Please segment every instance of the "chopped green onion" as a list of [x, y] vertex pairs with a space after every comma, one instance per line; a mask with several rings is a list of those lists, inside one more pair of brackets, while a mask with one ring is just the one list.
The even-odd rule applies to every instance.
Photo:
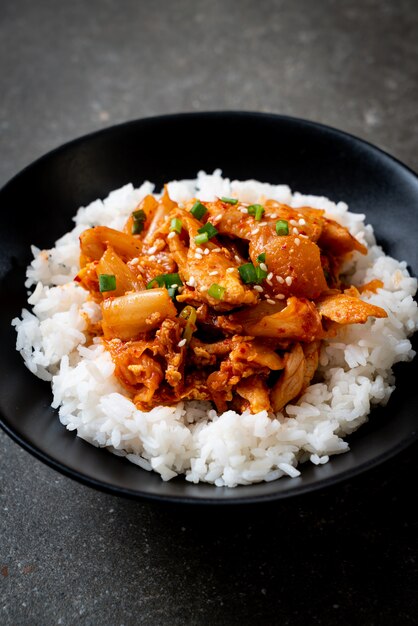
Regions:
[[217, 229], [208, 221], [204, 226], [198, 229], [199, 236], [198, 234], [194, 239], [197, 244], [205, 243], [214, 236], [218, 234]]
[[255, 283], [258, 284], [262, 282], [266, 278], [269, 273], [263, 270], [258, 266], [255, 267], [252, 263], [248, 263], [237, 267], [242, 281], [247, 284]]
[[197, 315], [196, 310], [193, 306], [188, 305], [181, 311], [180, 316], [186, 320], [186, 325], [183, 332], [183, 338], [186, 339], [187, 345], [190, 341], [193, 333], [196, 329], [196, 324]]
[[210, 239], [218, 234], [218, 230], [214, 227], [212, 223], [208, 222], [204, 225], [204, 226], [198, 229], [198, 233], [206, 233], [208, 234], [208, 238]]
[[172, 273], [170, 274], [165, 274], [159, 275], [155, 277], [146, 285], [146, 289], [151, 289], [156, 286], [160, 287], [166, 287], [170, 293], [170, 289], [177, 289], [178, 287], [184, 285], [178, 273]]
[[195, 243], [199, 244], [206, 243], [209, 241], [209, 237], [208, 233], [205, 232], [196, 236], [195, 237], [194, 239]]
[[174, 285], [180, 286], [184, 285], [178, 273], [171, 273], [169, 274], [164, 274], [162, 275], [165, 281], [166, 287], [170, 287]]
[[132, 216], [134, 220], [146, 221], [146, 216], [145, 212], [141, 209], [132, 212]]
[[206, 214], [207, 210], [207, 209], [200, 201], [196, 201], [190, 211], [190, 212], [195, 218], [199, 220]]
[[151, 289], [155, 287], [156, 286], [160, 287], [164, 287], [165, 286], [165, 282], [164, 275], [159, 275], [154, 278], [150, 281], [148, 283], [146, 286], [146, 289]]
[[253, 204], [248, 207], [248, 214], [254, 216], [256, 221], [260, 221], [264, 212], [264, 209], [262, 205], [258, 204]]
[[141, 233], [143, 231], [144, 227], [144, 222], [135, 220], [133, 220], [131, 232], [132, 235], [136, 235]]
[[137, 234], [141, 233], [144, 228], [144, 223], [146, 219], [146, 215], [144, 211], [141, 209], [134, 211], [132, 214], [133, 221], [131, 230], [132, 234]]
[[242, 265], [238, 267], [238, 270], [242, 281], [247, 284], [257, 282], [257, 278], [256, 269], [252, 263], [248, 263]]
[[285, 236], [289, 234], [289, 229], [288, 222], [285, 220], [278, 220], [276, 223], [276, 231], [277, 235], [281, 236]]
[[99, 274], [98, 278], [99, 280], [99, 288], [100, 292], [104, 292], [113, 291], [116, 289], [116, 279], [115, 275], [105, 274]]
[[222, 299], [225, 292], [225, 288], [215, 283], [213, 283], [208, 290], [208, 295], [215, 299], [220, 300]]
[[257, 261], [260, 263], [265, 263], [266, 259], [266, 254], [265, 252], [261, 254], [257, 257]]
[[182, 221], [178, 218], [174, 218], [171, 220], [170, 227], [170, 232], [175, 232], [179, 234], [181, 233], [182, 229]]
[[260, 283], [267, 277], [268, 273], [267, 271], [261, 269], [260, 266], [256, 266], [255, 269], [257, 280], [257, 281], [255, 282]]
[[188, 305], [180, 312], [179, 316], [187, 320], [191, 320], [194, 323], [196, 320], [196, 309], [190, 305]]
[[227, 197], [221, 197], [220, 200], [225, 203], [232, 204], [230, 205], [235, 205], [238, 203], [238, 199]]

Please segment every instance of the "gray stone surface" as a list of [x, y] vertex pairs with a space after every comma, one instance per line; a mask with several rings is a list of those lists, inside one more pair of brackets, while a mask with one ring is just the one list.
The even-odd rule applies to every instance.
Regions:
[[[357, 479], [316, 495], [253, 509], [211, 509], [165, 506], [121, 500], [92, 490], [63, 477], [35, 460], [0, 432], [0, 624], [26, 624], [242, 624], [263, 623], [298, 624], [415, 624], [418, 606], [417, 521], [410, 490], [418, 475], [417, 444], [391, 462]], [[128, 119], [183, 110], [241, 109], [279, 112], [320, 121], [366, 138], [417, 170], [418, 91], [417, 78], [418, 5], [415, 0], [281, 1], [196, 1], [74, 0], [70, 2], [2, 0], [0, 11], [0, 184], [44, 152], [76, 136]]]

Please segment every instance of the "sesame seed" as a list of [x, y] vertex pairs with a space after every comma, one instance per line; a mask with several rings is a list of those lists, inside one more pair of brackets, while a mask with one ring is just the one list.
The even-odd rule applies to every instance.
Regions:
[[294, 241], [295, 245], [299, 246], [300, 244], [300, 240], [297, 236]]
[[285, 280], [285, 281], [288, 286], [292, 286], [291, 285], [293, 281], [293, 278], [289, 276], [287, 276]]
[[196, 284], [196, 280], [194, 276], [191, 276], [187, 282], [186, 284], [189, 286], [194, 287]]
[[207, 248], [204, 250], [204, 254], [207, 255], [208, 255], [210, 251], [209, 248]]
[[280, 276], [276, 276], [276, 280], [281, 284], [283, 284], [285, 282], [283, 278]]
[[269, 298], [266, 299], [266, 300], [269, 304], [273, 305], [275, 304], [274, 300], [273, 300]]
[[261, 262], [259, 266], [262, 271], [268, 271], [268, 269], [265, 263]]
[[256, 291], [260, 292], [260, 293], [264, 291], [262, 286], [258, 285], [255, 285], [254, 288]]
[[157, 250], [157, 247], [155, 246], [153, 246], [149, 248], [148, 253], [149, 255], [153, 255]]
[[270, 280], [270, 282], [273, 277], [273, 272], [270, 272], [267, 276], [267, 280]]
[[245, 214], [249, 213], [248, 212], [248, 209], [242, 206], [240, 206], [239, 209], [239, 211]]
[[302, 234], [300, 232], [299, 237], [306, 239], [310, 239], [309, 238], [307, 235], [303, 234]]
[[212, 222], [214, 223], [218, 223], [222, 218], [223, 217], [222, 214], [220, 214], [216, 215], [213, 219], [212, 217]]
[[155, 261], [156, 259], [155, 255], [150, 255], [149, 258], [150, 261]]
[[278, 300], [282, 300], [285, 299], [285, 295], [283, 294], [278, 294], [274, 297]]
[[195, 254], [195, 259], [200, 260], [204, 259], [202, 258], [204, 257], [200, 254]]
[[235, 255], [234, 258], [237, 263], [241, 263], [241, 260], [239, 256], [237, 255]]
[[267, 278], [266, 281], [269, 286], [273, 286], [273, 284], [271, 280]]
[[275, 219], [277, 218], [277, 214], [271, 214], [270, 217], [270, 219]]
[[210, 274], [208, 275], [213, 276], [218, 275], [219, 273], [219, 272], [215, 270], [208, 273]]
[[268, 225], [267, 224], [267, 222], [263, 221], [264, 222], [260, 222], [259, 225], [260, 227]]
[[130, 262], [131, 265], [135, 265], [139, 263], [139, 258], [135, 257], [137, 258], [133, 258]]
[[177, 345], [179, 346], [177, 347], [183, 347], [186, 343], [187, 341], [185, 337], [184, 339], [180, 340]]
[[221, 250], [221, 248], [217, 247], [215, 248], [214, 249], [213, 247], [212, 252], [220, 252]]
[[176, 235], [177, 233], [174, 231], [170, 232], [167, 236], [167, 239], [173, 239]]
[[290, 219], [289, 222], [292, 226], [296, 226], [297, 225], [297, 221], [293, 219]]
[[302, 218], [298, 220], [299, 225], [305, 225], [306, 223], [305, 219], [303, 218]]
[[236, 269], [232, 267], [228, 267], [230, 268], [227, 268], [226, 273], [233, 273], [235, 270]]
[[255, 235], [259, 232], [259, 228], [257, 228], [251, 231], [251, 235]]
[[297, 228], [293, 228], [292, 231], [293, 234], [295, 235], [299, 235], [299, 232]]
[[203, 252], [203, 248], [202, 248], [198, 246], [195, 248], [195, 252], [198, 253], [202, 254]]
[[176, 283], [172, 284], [171, 283], [170, 288], [176, 288], [180, 286]]

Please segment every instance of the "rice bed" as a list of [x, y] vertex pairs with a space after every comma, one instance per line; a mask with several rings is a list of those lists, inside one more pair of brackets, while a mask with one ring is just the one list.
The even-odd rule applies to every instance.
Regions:
[[372, 226], [364, 224], [364, 215], [350, 213], [345, 202], [334, 203], [326, 198], [293, 193], [286, 185], [272, 185], [255, 181], [229, 181], [219, 170], [210, 175], [200, 172], [195, 180], [174, 181], [168, 184], [170, 196], [179, 203], [197, 195], [203, 201], [213, 200], [217, 196], [236, 196], [243, 202], [257, 203], [269, 197], [296, 207], [305, 205], [325, 209], [326, 215], [342, 224], [370, 250], [366, 256], [356, 253], [344, 269], [350, 283], [359, 286], [373, 279], [380, 279], [385, 286], [374, 294], [363, 294], [363, 299], [384, 308], [388, 314], [387, 319], [370, 319], [366, 324], [343, 327], [336, 337], [323, 343], [316, 383], [308, 387], [297, 403], [288, 405], [283, 413], [268, 415], [266, 410], [254, 415], [246, 412], [241, 415], [230, 410], [219, 416], [210, 403], [193, 401], [170, 407], [157, 407], [148, 412], [138, 411], [114, 376], [114, 363], [98, 339], [86, 347], [86, 317], [95, 322], [100, 319], [100, 306], [88, 300], [88, 293], [73, 280], [79, 268], [79, 234], [95, 224], [120, 229], [142, 198], [155, 190], [148, 181], [136, 190], [129, 184], [77, 211], [74, 229], [59, 239], [51, 250], [32, 249], [34, 258], [27, 270], [26, 288], [33, 290], [28, 300], [33, 312], [26, 310], [12, 322], [17, 332], [17, 347], [29, 369], [40, 378], [51, 381], [53, 394], [52, 406], [57, 408], [62, 424], [93, 445], [106, 448], [146, 470], [155, 470], [165, 481], [183, 473], [187, 481], [195, 483], [202, 481], [228, 487], [278, 479], [284, 475], [295, 477], [301, 474], [297, 466], [300, 462], [326, 463], [331, 455], [347, 452], [348, 445], [343, 438], [365, 422], [373, 405], [385, 405], [394, 389], [393, 365], [400, 361], [410, 361], [415, 354], [408, 339], [418, 327], [418, 311], [414, 296], [417, 290], [417, 280], [409, 275], [405, 264], [385, 255], [375, 241]]

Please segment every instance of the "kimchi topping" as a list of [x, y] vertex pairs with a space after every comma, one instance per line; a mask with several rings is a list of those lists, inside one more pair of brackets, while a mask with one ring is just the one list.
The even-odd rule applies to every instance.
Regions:
[[[102, 226], [88, 229], [80, 235], [80, 270], [76, 279], [102, 307], [102, 321], [91, 328], [91, 334], [101, 337], [115, 364], [115, 375], [141, 410], [148, 410], [159, 405], [171, 405], [183, 400], [207, 400], [213, 402], [217, 410], [281, 411], [289, 402], [295, 401], [311, 383], [317, 369], [322, 340], [334, 334], [342, 325], [366, 322], [369, 317], [387, 317], [385, 310], [360, 299], [360, 290], [341, 281], [340, 270], [348, 255], [367, 252], [366, 248], [341, 225], [325, 217], [324, 211], [308, 207], [293, 208], [273, 200], [250, 205], [225, 196], [209, 203], [196, 198], [183, 204], [174, 202], [165, 189], [161, 197], [146, 196], [132, 213], [122, 231]], [[373, 292], [382, 286], [378, 280], [364, 286], [364, 292]]]

